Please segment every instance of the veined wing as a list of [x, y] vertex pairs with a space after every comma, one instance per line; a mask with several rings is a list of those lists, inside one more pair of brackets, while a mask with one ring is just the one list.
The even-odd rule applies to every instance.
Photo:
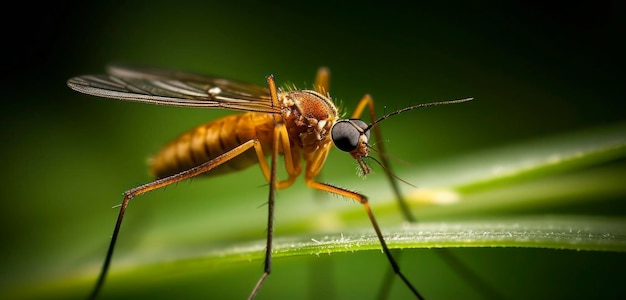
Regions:
[[102, 97], [155, 104], [177, 106], [215, 108], [274, 113], [278, 113], [281, 109], [272, 105], [268, 89], [260, 86], [227, 79], [174, 70], [130, 65], [111, 65], [108, 69], [108, 75], [84, 75], [69, 79], [67, 83], [69, 87], [82, 93]]

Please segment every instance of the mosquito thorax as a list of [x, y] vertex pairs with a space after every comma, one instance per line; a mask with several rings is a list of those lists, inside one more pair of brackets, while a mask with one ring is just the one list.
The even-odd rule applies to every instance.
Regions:
[[283, 93], [282, 102], [283, 110], [282, 114], [285, 121], [290, 126], [287, 126], [290, 137], [296, 138], [301, 141], [303, 147], [311, 146], [316, 147], [321, 143], [330, 142], [329, 137], [329, 132], [337, 118], [337, 109], [329, 97], [313, 90], [296, 90]]

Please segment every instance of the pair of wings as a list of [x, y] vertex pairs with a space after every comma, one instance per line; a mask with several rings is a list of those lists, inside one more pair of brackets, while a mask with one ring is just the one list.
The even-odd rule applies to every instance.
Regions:
[[88, 75], [79, 76], [69, 79], [67, 83], [70, 88], [82, 93], [102, 97], [154, 104], [190, 107], [219, 108], [235, 110], [274, 113], [279, 113], [281, 108], [273, 106], [268, 88], [256, 85], [223, 78], [214, 77], [188, 72], [150, 67], [117, 64], [107, 67], [108, 74]]

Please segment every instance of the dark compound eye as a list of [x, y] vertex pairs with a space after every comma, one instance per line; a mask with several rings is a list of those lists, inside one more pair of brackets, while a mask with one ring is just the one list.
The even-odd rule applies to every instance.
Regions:
[[368, 126], [366, 123], [359, 119], [351, 119], [347, 120], [340, 120], [336, 123], [334, 125], [331, 130], [331, 136], [334, 143], [339, 149], [346, 152], [350, 152], [356, 149], [358, 145], [359, 141], [361, 135], [365, 135], [368, 140], [369, 138], [369, 131], [364, 131]]

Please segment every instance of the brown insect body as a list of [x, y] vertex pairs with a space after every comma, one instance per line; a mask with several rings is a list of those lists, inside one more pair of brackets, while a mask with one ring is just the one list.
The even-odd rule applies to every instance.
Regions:
[[[249, 112], [244, 114], [229, 115], [199, 126], [182, 134], [162, 148], [150, 161], [152, 174], [157, 178], [163, 178], [187, 170], [217, 157], [231, 150], [247, 141], [255, 139], [259, 141], [263, 149], [271, 149], [274, 137], [274, 116], [266, 113]], [[326, 158], [332, 142], [330, 135], [330, 130], [338, 118], [338, 111], [328, 96], [311, 90], [298, 90], [278, 93], [281, 109], [281, 122], [284, 122], [289, 137], [291, 154], [293, 158], [295, 174], [290, 175], [297, 176], [300, 172], [300, 158], [307, 162], [314, 162], [307, 164], [306, 175], [308, 179], [314, 178], [320, 171]], [[252, 148], [242, 154], [229, 160], [212, 171], [204, 174], [208, 176], [217, 175], [244, 169], [258, 163], [258, 157]], [[279, 153], [283, 154], [283, 149], [279, 147]], [[271, 152], [265, 152], [264, 156], [269, 156]]]
[[[264, 113], [251, 113], [229, 115], [199, 126], [182, 134], [164, 146], [150, 161], [151, 173], [157, 178], [163, 178], [191, 168], [214, 158], [233, 149], [244, 141], [252, 139], [258, 139], [264, 147], [270, 147], [274, 128], [272, 115]], [[212, 171], [202, 175], [208, 176], [217, 175], [244, 169], [257, 163], [257, 156], [251, 149], [219, 166]]]
[[[473, 98], [418, 104], [394, 111], [376, 119], [373, 99], [366, 94], [358, 104], [350, 119], [340, 119], [337, 109], [327, 94], [329, 71], [325, 68], [319, 68], [313, 90], [278, 90], [272, 75], [267, 77], [268, 88], [248, 84], [237, 81], [172, 70], [128, 65], [111, 65], [107, 74], [77, 76], [68, 80], [68, 87], [83, 93], [103, 97], [145, 103], [186, 107], [232, 109], [246, 112], [242, 114], [230, 115], [197, 127], [181, 135], [168, 144], [151, 159], [151, 168], [156, 180], [123, 192], [124, 196], [107, 253], [99, 276], [90, 298], [96, 298], [104, 284], [110, 265], [123, 218], [130, 200], [147, 192], [200, 175], [216, 175], [236, 171], [258, 164], [269, 185], [267, 231], [264, 272], [250, 293], [249, 299], [254, 298], [265, 280], [271, 272], [275, 190], [291, 186], [302, 171], [302, 160], [306, 163], [305, 182], [309, 187], [355, 200], [362, 205], [380, 242], [381, 247], [393, 271], [417, 299], [424, 299], [401, 271], [388, 246], [365, 195], [335, 185], [319, 182], [315, 178], [321, 170], [332, 145], [349, 154], [356, 160], [363, 174], [369, 173], [370, 169], [363, 158], [368, 157], [370, 130], [380, 139], [378, 146], [380, 152], [384, 153], [380, 130], [376, 125], [383, 120], [406, 111], [428, 106], [466, 102]], [[408, 220], [413, 220], [407, 205], [403, 201], [391, 170], [385, 169], [401, 209]], [[284, 156], [284, 166], [288, 177], [279, 181], [276, 170], [278, 154]], [[368, 108], [372, 123], [368, 124], [357, 118]], [[388, 165], [385, 156], [381, 155], [382, 166]]]

